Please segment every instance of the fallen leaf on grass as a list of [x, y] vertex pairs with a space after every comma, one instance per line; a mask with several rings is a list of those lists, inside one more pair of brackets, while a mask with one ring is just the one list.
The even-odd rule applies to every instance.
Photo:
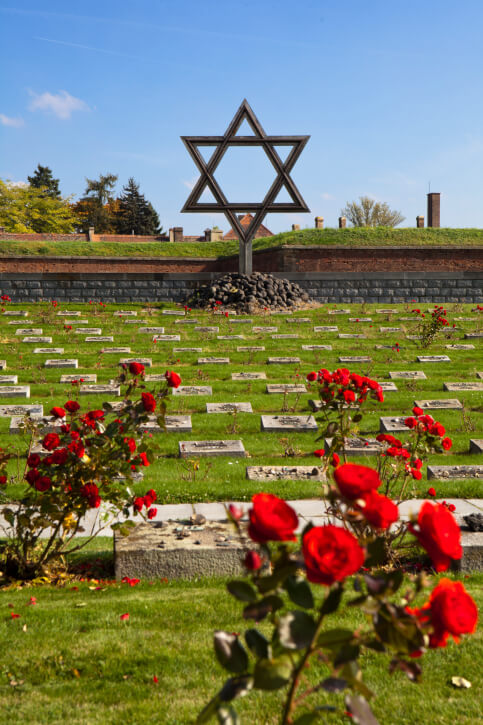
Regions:
[[130, 613], [125, 613], [119, 616], [121, 621], [125, 621], [129, 620], [130, 615], [128, 614]]
[[460, 688], [464, 688], [469, 689], [472, 685], [473, 684], [464, 678], [459, 676], [455, 676], [451, 678], [451, 684], [455, 687]]

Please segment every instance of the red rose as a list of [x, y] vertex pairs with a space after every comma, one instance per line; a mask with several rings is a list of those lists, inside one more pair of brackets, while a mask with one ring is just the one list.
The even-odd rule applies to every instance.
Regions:
[[80, 404], [76, 401], [74, 401], [70, 400], [65, 403], [65, 407], [68, 412], [72, 414], [73, 413], [80, 409]]
[[351, 403], [355, 401], [355, 393], [351, 390], [346, 390], [342, 393], [346, 403]]
[[374, 528], [381, 529], [387, 529], [392, 524], [398, 520], [399, 514], [398, 508], [391, 499], [374, 491], [371, 491], [363, 497], [363, 503], [357, 504], [357, 508], [362, 511], [365, 518]]
[[174, 371], [166, 371], [165, 376], [166, 379], [169, 387], [178, 388], [181, 383], [181, 377]]
[[449, 438], [447, 437], [443, 439], [441, 443], [444, 450], [449, 450], [452, 446], [452, 440]]
[[141, 395], [143, 406], [145, 411], [152, 412], [156, 409], [156, 401], [153, 395], [149, 392], [145, 392]]
[[255, 551], [251, 550], [247, 552], [247, 553], [244, 559], [244, 564], [247, 569], [253, 571], [260, 569], [262, 562], [260, 555]]
[[419, 416], [424, 414], [424, 413], [423, 409], [418, 406], [414, 406], [412, 410], [412, 411], [415, 416]]
[[233, 504], [229, 504], [228, 509], [229, 514], [233, 521], [240, 521], [243, 516], [243, 509], [240, 507], [238, 507]]
[[364, 562], [365, 554], [354, 535], [344, 529], [331, 525], [312, 527], [303, 538], [303, 551], [308, 581], [324, 584], [330, 586], [336, 581], [340, 581], [358, 571]]
[[83, 457], [85, 453], [85, 449], [83, 445], [80, 441], [76, 440], [73, 440], [68, 446], [68, 450], [76, 454], [79, 458]]
[[157, 500], [157, 496], [156, 492], [152, 489], [151, 489], [145, 494], [144, 498], [145, 504], [148, 508]]
[[150, 463], [145, 452], [141, 452], [138, 457], [138, 458], [141, 462], [141, 465], [146, 466], [146, 467], [150, 465]]
[[157, 508], [151, 508], [148, 512], [148, 519], [152, 519], [156, 516], [157, 512]]
[[55, 450], [52, 455], [52, 462], [55, 464], [61, 465], [65, 464], [68, 458], [68, 452], [66, 448], [62, 448]]
[[430, 487], [427, 492], [428, 495], [434, 497], [436, 496], [436, 490], [432, 487]]
[[105, 412], [102, 410], [96, 410], [90, 411], [86, 414], [85, 418], [92, 421], [97, 420], [104, 418]]
[[7, 476], [5, 475], [0, 475], [0, 485], [5, 485], [7, 482]]
[[462, 555], [461, 540], [461, 532], [452, 514], [441, 504], [435, 504], [425, 501], [422, 505], [418, 514], [417, 529], [412, 523], [408, 527], [428, 553], [437, 572], [444, 571], [448, 569], [452, 559], [460, 559]]
[[40, 474], [38, 470], [35, 468], [30, 469], [25, 476], [25, 477], [29, 484], [34, 485], [36, 480], [40, 478]]
[[134, 361], [129, 364], [129, 370], [132, 374], [136, 376], [141, 375], [145, 372], [145, 367], [142, 363]]
[[334, 453], [331, 460], [331, 464], [334, 468], [335, 467], [339, 466], [340, 462], [340, 458], [338, 454], [336, 453]]
[[100, 507], [101, 499], [99, 495], [99, 490], [96, 484], [92, 483], [83, 485], [80, 492], [83, 497], [87, 499], [90, 508], [96, 508]]
[[56, 418], [62, 418], [66, 416], [66, 411], [61, 407], [53, 407], [50, 412], [50, 414]]
[[411, 474], [413, 479], [417, 480], [421, 480], [422, 478], [422, 471], [416, 468], [411, 468]]
[[316, 381], [317, 379], [317, 373], [313, 371], [313, 372], [308, 373], [306, 377], [307, 381], [312, 382]]
[[315, 451], [314, 451], [313, 455], [317, 456], [315, 457], [323, 458], [325, 455], [325, 450], [323, 449], [319, 449]]
[[424, 622], [429, 622], [433, 628], [429, 644], [431, 648], [446, 646], [447, 640], [450, 634], [457, 643], [461, 634], [470, 634], [475, 631], [478, 618], [478, 612], [475, 602], [465, 589], [462, 583], [442, 578], [431, 594], [429, 601], [420, 609], [413, 612]]
[[134, 452], [136, 449], [136, 443], [134, 439], [132, 438], [124, 438], [124, 444], [125, 442], [131, 452]]
[[38, 453], [33, 453], [28, 456], [27, 461], [27, 465], [31, 468], [36, 468], [39, 464], [41, 460], [41, 458]]
[[404, 420], [404, 425], [409, 428], [412, 429], [416, 427], [417, 426], [417, 422], [416, 418], [412, 417], [409, 417]]
[[60, 444], [60, 440], [59, 436], [55, 433], [49, 433], [43, 438], [42, 444], [45, 449], [49, 451], [54, 450]]
[[345, 497], [349, 499], [355, 499], [363, 496], [370, 491], [378, 488], [381, 483], [378, 473], [373, 469], [362, 465], [347, 463], [334, 469], [334, 477], [341, 493]]
[[37, 478], [35, 482], [34, 483], [34, 487], [40, 492], [44, 492], [50, 489], [52, 485], [52, 482], [49, 476], [42, 476], [38, 478]]
[[248, 532], [250, 537], [255, 541], [261, 543], [265, 543], [269, 541], [296, 541], [295, 532], [298, 525], [298, 518], [295, 512], [286, 502], [272, 494], [264, 493], [260, 493], [253, 496], [252, 500], [253, 506], [249, 511], [249, 516], [250, 522]]
[[138, 497], [134, 499], [133, 506], [134, 510], [138, 512], [141, 512], [145, 503], [144, 498], [142, 497]]

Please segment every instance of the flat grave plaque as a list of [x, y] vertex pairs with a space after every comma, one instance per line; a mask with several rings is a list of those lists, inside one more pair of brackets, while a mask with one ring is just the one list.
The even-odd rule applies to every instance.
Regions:
[[136, 317], [137, 315], [137, 311], [124, 310], [114, 311], [113, 315], [117, 317]]
[[379, 314], [397, 314], [398, 311], [395, 309], [376, 309], [376, 313]]
[[443, 389], [449, 392], [472, 391], [483, 391], [483, 383], [473, 382], [443, 382]]
[[44, 363], [44, 367], [49, 368], [73, 368], [78, 369], [78, 359], [47, 359]]
[[372, 318], [366, 317], [362, 317], [358, 318], [349, 318], [349, 322], [356, 323], [364, 323], [373, 322]]
[[426, 374], [422, 371], [389, 371], [389, 377], [393, 379], [414, 379], [419, 380], [426, 379]]
[[35, 353], [33, 354], [64, 354], [64, 348], [57, 348], [51, 347], [53, 348], [35, 348], [33, 352]]
[[397, 386], [392, 382], [380, 382], [379, 384], [383, 392], [397, 392]]
[[146, 367], [151, 367], [152, 365], [152, 359], [143, 357], [133, 357], [129, 358], [121, 358], [119, 362], [119, 365], [125, 364], [128, 365], [131, 363], [135, 362], [143, 364]]
[[163, 310], [162, 313], [163, 315], [174, 316], [185, 316], [185, 311], [179, 310]]
[[69, 320], [64, 323], [65, 325], [69, 324], [70, 326], [83, 325], [87, 325], [89, 324], [89, 320], [85, 319], [76, 319], [74, 320]]
[[299, 357], [269, 357], [268, 360], [268, 364], [298, 364], [301, 362]]
[[130, 347], [108, 347], [106, 348], [102, 348], [101, 351], [102, 354], [128, 353], [132, 352]]
[[192, 432], [192, 423], [190, 415], [166, 415], [165, 418], [166, 429], [160, 426], [154, 416], [146, 422], [140, 425], [140, 430], [150, 433], [173, 432]]
[[337, 359], [341, 363], [362, 363], [368, 362], [366, 363], [372, 362], [372, 358], [368, 356], [342, 356]]
[[423, 363], [430, 363], [449, 362], [451, 361], [449, 357], [444, 355], [433, 355], [431, 356], [417, 356], [417, 361]]
[[166, 328], [162, 327], [141, 327], [143, 328], [138, 328], [138, 332], [140, 333], [153, 334], [164, 334]]
[[82, 313], [81, 311], [59, 311], [56, 316], [65, 317], [79, 317], [83, 314]]
[[304, 432], [316, 431], [318, 427], [314, 417], [311, 415], [261, 415], [261, 431], [268, 432], [283, 432], [287, 431]]
[[401, 327], [385, 327], [381, 326], [379, 329], [381, 333], [395, 333], [403, 331]]
[[324, 350], [329, 351], [333, 350], [331, 345], [318, 345], [314, 344], [316, 345], [302, 345], [302, 350], [308, 351], [319, 350]]
[[22, 339], [23, 344], [24, 343], [44, 343], [51, 344], [52, 342], [52, 337], [48, 336], [27, 336]]
[[419, 407], [424, 410], [439, 409], [462, 409], [463, 407], [462, 403], [457, 399], [437, 399], [435, 400], [424, 400], [414, 401], [414, 405]]
[[232, 324], [253, 324], [253, 319], [245, 318], [243, 319], [231, 319], [228, 321]]
[[153, 341], [156, 342], [179, 342], [180, 340], [180, 335], [174, 335], [164, 334], [162, 335], [157, 335], [153, 336]]
[[120, 396], [120, 387], [114, 384], [89, 384], [87, 385], [81, 384], [79, 390], [79, 395], [92, 395], [107, 394], [111, 394], [115, 396]]
[[397, 416], [395, 417], [385, 416], [379, 418], [380, 426], [380, 432], [386, 433], [403, 432], [403, 431], [408, 432], [409, 428], [403, 424], [405, 420], [406, 420], [407, 416]]
[[[324, 401], [311, 399], [308, 402], [309, 406], [314, 412], [318, 412], [322, 411], [325, 407]], [[359, 405], [355, 403], [351, 404], [344, 404], [342, 407], [344, 408], [359, 409]]]
[[[34, 416], [30, 416], [40, 427], [39, 429], [43, 435], [50, 432], [54, 432], [58, 431], [65, 421], [64, 419], [59, 419], [52, 416]], [[24, 421], [25, 416], [12, 416], [10, 423], [9, 430], [9, 434], [18, 434], [25, 430]], [[49, 453], [44, 448], [45, 454]]]
[[19, 336], [24, 335], [35, 336], [42, 335], [43, 333], [43, 329], [41, 328], [17, 328], [14, 335]]
[[285, 333], [287, 334], [275, 334], [271, 335], [271, 338], [275, 340], [278, 339], [295, 339], [299, 338], [299, 334], [289, 334]]
[[82, 381], [86, 383], [97, 383], [97, 374], [68, 374], [66, 375], [62, 375], [60, 379], [60, 383], [69, 383], [80, 380], [82, 377]]
[[423, 336], [419, 335], [407, 335], [404, 337], [408, 340], [415, 341], [421, 340]]
[[42, 416], [43, 414], [43, 405], [37, 404], [28, 404], [24, 405], [0, 405], [0, 417], [25, 416], [27, 415], [35, 417]]
[[[344, 451], [347, 456], [362, 456], [377, 455], [384, 450], [384, 446], [374, 438], [346, 438], [344, 445]], [[333, 438], [326, 438], [324, 442], [324, 447], [327, 454], [329, 452], [332, 444]]]
[[285, 320], [287, 324], [308, 324], [311, 322], [310, 318], [288, 318]]
[[180, 386], [177, 388], [172, 388], [172, 395], [179, 396], [200, 396], [204, 395], [211, 396], [212, 394], [212, 386]]
[[89, 343], [98, 342], [113, 342], [115, 337], [111, 336], [88, 336], [85, 338], [85, 342]]
[[132, 318], [125, 318], [127, 319], [123, 319], [123, 324], [137, 324], [137, 325], [141, 324], [145, 325], [147, 324], [147, 320], [136, 319]]
[[455, 317], [454, 319], [457, 321], [474, 321], [477, 319], [474, 317], [463, 317], [459, 316], [461, 317]]
[[265, 347], [263, 346], [237, 346], [237, 352], [260, 352], [265, 351]]
[[191, 325], [197, 325], [199, 324], [199, 320], [194, 318], [189, 318], [191, 319], [176, 319], [174, 324]]
[[277, 333], [278, 331], [278, 327], [269, 326], [267, 327], [255, 326], [253, 327], [252, 328], [252, 332], [257, 333]]
[[448, 349], [455, 350], [474, 350], [475, 346], [471, 344], [448, 344], [444, 346]]
[[476, 454], [483, 454], [483, 439], [470, 439], [470, 442], [469, 453]]
[[331, 315], [350, 314], [350, 310], [348, 309], [332, 309], [334, 310], [329, 310], [328, 314]]
[[[478, 378], [483, 379], [483, 372], [477, 372], [476, 374]], [[3, 362], [5, 361], [0, 361], [0, 365]]]
[[338, 338], [341, 339], [366, 339], [366, 335], [362, 333], [339, 333]]
[[17, 385], [18, 383], [18, 376], [16, 375], [0, 375], [0, 384], [4, 384]]
[[483, 478], [483, 465], [445, 465], [439, 466], [433, 465], [427, 466], [427, 476], [428, 480], [433, 479], [450, 479], [473, 478]]
[[179, 454], [181, 458], [204, 457], [218, 457], [222, 456], [239, 457], [246, 457], [246, 452], [241, 440], [210, 440], [208, 441], [179, 441]]
[[314, 326], [313, 330], [318, 333], [323, 332], [338, 332], [338, 326]]
[[414, 321], [419, 320], [419, 317], [415, 316], [408, 316], [404, 317], [401, 317], [400, 320], [403, 321]]
[[11, 397], [21, 397], [30, 398], [30, 385], [13, 385], [11, 386], [5, 385], [0, 387], [0, 398]]
[[389, 349], [394, 351], [398, 351], [402, 349], [399, 345], [386, 345], [376, 344], [374, 349], [378, 350]]
[[217, 413], [230, 413], [235, 412], [251, 413], [253, 412], [251, 402], [229, 402], [227, 403], [206, 403], [206, 412], [210, 414]]
[[314, 466], [248, 466], [246, 469], [246, 478], [249, 480], [260, 481], [291, 480], [325, 481], [326, 477], [322, 467]]
[[79, 327], [75, 329], [75, 334], [81, 334], [99, 336], [97, 335], [102, 335], [102, 329], [100, 328]]
[[464, 333], [464, 338], [466, 339], [470, 339], [483, 338], [483, 332], [473, 332], [471, 333]]
[[241, 372], [237, 373], [231, 373], [231, 379], [235, 381], [246, 380], [250, 381], [251, 380], [266, 380], [266, 373], [262, 372]]
[[206, 357], [202, 358], [198, 358], [197, 363], [200, 364], [228, 364], [230, 363], [230, 359], [226, 357]]
[[0, 360], [0, 370], [5, 370], [7, 369], [7, 365], [6, 360]]
[[266, 393], [271, 394], [302, 393], [307, 392], [305, 385], [301, 384], [267, 384], [266, 389]]
[[8, 310], [4, 312], [3, 313], [4, 316], [19, 317], [26, 317], [30, 314], [29, 313], [28, 311], [21, 310], [11, 311], [13, 310]]
[[194, 328], [195, 333], [196, 332], [209, 333], [219, 333], [219, 327], [217, 326], [198, 326]]
[[239, 335], [236, 334], [232, 335], [217, 335], [217, 339], [220, 340], [240, 340], [244, 339], [244, 335]]
[[200, 353], [202, 352], [202, 348], [190, 347], [181, 347], [177, 348], [173, 348], [173, 352], [193, 352]]

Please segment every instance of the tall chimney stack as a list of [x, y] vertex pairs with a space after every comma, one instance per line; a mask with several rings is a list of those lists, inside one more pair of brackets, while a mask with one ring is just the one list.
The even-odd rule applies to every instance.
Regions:
[[440, 228], [440, 193], [427, 193], [427, 226], [431, 227]]

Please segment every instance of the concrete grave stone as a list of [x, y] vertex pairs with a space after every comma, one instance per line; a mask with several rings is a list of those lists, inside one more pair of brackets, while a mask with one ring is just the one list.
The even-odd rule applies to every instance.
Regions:
[[384, 315], [391, 314], [397, 314], [398, 311], [396, 309], [392, 309], [388, 308], [390, 309], [376, 309], [376, 313], [379, 314], [386, 314]]
[[380, 428], [380, 432], [386, 433], [403, 432], [403, 431], [408, 432], [409, 428], [405, 426], [404, 422], [408, 416], [397, 416], [393, 417], [389, 416], [385, 416], [379, 418]]
[[34, 417], [43, 416], [43, 405], [37, 404], [22, 404], [20, 405], [0, 405], [0, 417], [24, 416], [27, 415]]
[[[476, 374], [478, 378], [483, 379], [483, 372], [477, 372]], [[4, 361], [0, 361], [0, 363], [2, 362]]]
[[455, 317], [454, 319], [457, 321], [474, 321], [477, 319], [473, 317]]
[[35, 348], [33, 352], [35, 353], [33, 354], [64, 354], [64, 348], [57, 348], [51, 347], [53, 348]]
[[0, 398], [11, 397], [19, 397], [30, 398], [30, 385], [14, 385], [10, 386], [6, 385], [2, 385], [0, 388]]
[[202, 364], [228, 364], [230, 363], [230, 359], [226, 357], [204, 357], [202, 358], [198, 358], [197, 363], [201, 365]]
[[56, 316], [65, 317], [78, 317], [82, 316], [82, 312], [80, 311], [59, 311]]
[[0, 375], [0, 384], [4, 384], [17, 385], [18, 383], [18, 376], [16, 375]]
[[450, 345], [452, 344], [449, 344], [445, 345], [446, 348], [452, 350], [474, 350], [475, 346], [471, 344], [456, 344]]
[[483, 454], [483, 439], [470, 439], [470, 443], [469, 452], [473, 454]]
[[[42, 435], [52, 432], [56, 432], [59, 431], [61, 426], [65, 423], [64, 419], [56, 418], [52, 416], [31, 416], [30, 417], [37, 424]], [[24, 420], [25, 416], [12, 416], [10, 423], [9, 430], [9, 434], [18, 434], [25, 430]]]
[[339, 333], [338, 338], [341, 339], [366, 339], [366, 335], [361, 333]]
[[305, 385], [301, 384], [267, 384], [266, 389], [266, 393], [270, 394], [303, 393], [307, 392]]
[[437, 479], [442, 480], [446, 479], [483, 478], [483, 465], [433, 465], [427, 466], [427, 476], [428, 480], [433, 479]]
[[471, 333], [464, 333], [464, 338], [467, 339], [472, 339], [483, 338], [483, 332], [473, 332]]
[[301, 362], [299, 357], [269, 357], [268, 360], [268, 364], [298, 364]]
[[[347, 456], [362, 456], [377, 455], [384, 450], [384, 446], [374, 438], [346, 438], [344, 445], [344, 451]], [[327, 454], [330, 450], [333, 442], [333, 438], [326, 438], [324, 442], [324, 448]]]
[[414, 405], [419, 407], [424, 410], [439, 409], [462, 409], [463, 407], [462, 403], [456, 399], [451, 399], [424, 400], [414, 401]]
[[89, 343], [98, 342], [113, 342], [115, 337], [111, 336], [88, 336], [85, 338], [85, 342]]
[[231, 373], [231, 379], [235, 381], [246, 380], [266, 380], [266, 373], [262, 372], [241, 372], [237, 373]]
[[419, 380], [426, 379], [426, 374], [422, 371], [389, 371], [389, 377], [395, 379], [412, 379]]
[[218, 457], [222, 456], [239, 457], [246, 457], [246, 452], [241, 440], [208, 440], [206, 441], [179, 441], [179, 454], [181, 458], [204, 457]]
[[78, 369], [78, 359], [47, 359], [44, 363], [44, 367], [49, 368], [73, 368]]
[[273, 334], [275, 335], [271, 335], [271, 338], [275, 340], [278, 339], [295, 339], [299, 338], [299, 334]]
[[318, 427], [314, 417], [311, 415], [261, 415], [261, 431], [268, 432], [284, 432], [288, 431], [305, 432], [316, 431]]
[[80, 380], [81, 377], [84, 383], [97, 383], [97, 374], [75, 374], [77, 375], [68, 374], [66, 375], [62, 375], [60, 379], [60, 383], [70, 383], [74, 381]]
[[328, 314], [331, 315], [350, 314], [350, 310], [348, 309], [332, 309], [334, 310], [329, 310]]
[[317, 466], [248, 466], [246, 469], [246, 478], [249, 480], [260, 481], [293, 480], [299, 480], [323, 482], [326, 481], [326, 476], [322, 468]]
[[109, 347], [107, 348], [102, 348], [101, 351], [102, 354], [112, 354], [127, 353], [131, 353], [131, 348], [129, 347]]
[[32, 336], [38, 336], [43, 334], [43, 329], [41, 328], [17, 328], [14, 335], [19, 336], [25, 335]]
[[338, 332], [338, 326], [314, 326], [313, 330], [317, 333], [324, 332]]
[[285, 320], [287, 324], [310, 324], [311, 321], [310, 318], [288, 318]]
[[314, 344], [316, 345], [302, 345], [302, 350], [308, 351], [317, 350], [324, 350], [329, 351], [333, 350], [331, 345], [318, 345]]
[[394, 351], [403, 349], [398, 345], [399, 346], [393, 345], [384, 345], [376, 344], [375, 347], [376, 351], [377, 350], [389, 349]]
[[381, 333], [395, 333], [403, 331], [401, 327], [385, 327], [381, 326], [379, 329]]
[[237, 352], [260, 352], [265, 351], [265, 347], [263, 346], [237, 346]]
[[372, 358], [368, 356], [342, 356], [337, 359], [341, 363], [365, 363], [372, 362]]
[[125, 318], [127, 319], [123, 319], [123, 324], [131, 324], [141, 325], [139, 324], [147, 325], [148, 321], [143, 319]]
[[181, 347], [177, 348], [173, 348], [173, 352], [193, 352], [200, 353], [202, 352], [202, 348], [188, 347]]
[[7, 365], [6, 360], [0, 360], [0, 370], [5, 370], [7, 369]]
[[12, 311], [14, 310], [8, 310], [4, 312], [3, 313], [4, 316], [19, 317], [26, 317], [29, 315], [29, 311], [19, 310]]
[[379, 384], [383, 392], [397, 392], [397, 386], [392, 382], [380, 382]]
[[172, 388], [172, 394], [176, 396], [200, 396], [204, 395], [211, 396], [212, 394], [212, 386], [183, 386], [181, 385], [177, 388]]
[[366, 317], [362, 317], [360, 318], [349, 318], [349, 322], [356, 323], [366, 323], [374, 321], [371, 319], [373, 318]]
[[42, 343], [51, 344], [52, 342], [52, 337], [48, 336], [27, 336], [22, 339], [23, 344], [24, 343]]
[[151, 367], [152, 365], [152, 359], [143, 357], [133, 357], [129, 358], [121, 358], [119, 362], [119, 365], [125, 364], [128, 365], [133, 362], [141, 363], [142, 364], [146, 367]]
[[423, 363], [430, 363], [449, 362], [451, 361], [449, 357], [444, 355], [433, 355], [431, 356], [417, 356], [417, 361]]
[[401, 317], [400, 320], [403, 321], [414, 321], [419, 320], [419, 317], [415, 316], [411, 316], [407, 317]]
[[232, 324], [253, 324], [253, 319], [248, 318], [244, 318], [242, 319], [231, 319], [228, 321]]
[[194, 318], [189, 318], [191, 319], [176, 319], [174, 324], [191, 325], [197, 325], [199, 324], [199, 320]]
[[115, 384], [86, 384], [88, 385], [81, 384], [79, 390], [79, 395], [92, 395], [111, 394], [115, 396], [120, 396], [120, 387]]
[[113, 315], [117, 317], [136, 317], [137, 315], [137, 311], [124, 310], [114, 311]]
[[89, 320], [85, 319], [76, 319], [74, 320], [70, 320], [64, 323], [65, 324], [69, 324], [70, 326], [83, 325], [87, 325], [89, 324]]
[[162, 335], [156, 335], [153, 337], [153, 341], [156, 342], [179, 342], [180, 340], [180, 335], [174, 335], [164, 334]]
[[269, 334], [278, 332], [278, 327], [269, 326], [267, 327], [256, 326], [252, 327], [252, 332], [257, 333], [264, 333]]
[[220, 340], [240, 340], [244, 339], [244, 335], [238, 335], [234, 334], [236, 335], [217, 335], [217, 339]]
[[174, 432], [192, 432], [192, 423], [190, 415], [165, 415], [165, 422], [166, 428], [161, 427], [158, 423], [155, 416], [152, 416], [147, 422], [140, 425], [140, 431], [149, 433]]
[[162, 313], [163, 315], [172, 316], [185, 316], [185, 311], [177, 310], [163, 310]]
[[473, 382], [443, 382], [443, 389], [449, 392], [472, 391], [483, 391], [483, 383]]
[[94, 328], [84, 327], [79, 327], [75, 329], [75, 334], [82, 334], [96, 336], [102, 335], [102, 329], [100, 328], [92, 327]]
[[406, 334], [405, 339], [413, 341], [417, 341], [422, 339], [422, 336], [420, 335], [407, 335]]
[[166, 328], [162, 327], [141, 327], [143, 328], [138, 328], [138, 332], [140, 333], [153, 334], [164, 334]]
[[207, 333], [219, 333], [219, 327], [217, 326], [198, 326], [194, 328], [195, 333], [196, 332]]
[[229, 402], [227, 403], [206, 403], [206, 411], [208, 414], [219, 413], [231, 413], [235, 411], [245, 413], [253, 413], [251, 402]]

